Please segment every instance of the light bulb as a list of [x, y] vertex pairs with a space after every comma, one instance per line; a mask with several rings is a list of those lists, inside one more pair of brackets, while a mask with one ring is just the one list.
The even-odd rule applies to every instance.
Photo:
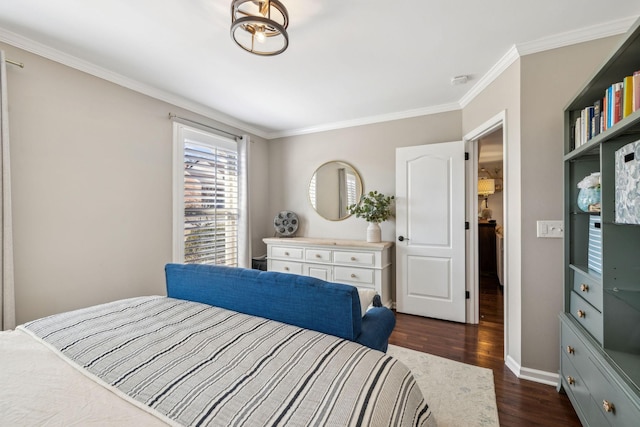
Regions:
[[254, 36], [255, 34], [255, 39], [260, 43], [264, 43], [266, 39], [266, 35], [263, 26], [258, 26], [260, 27], [257, 27]]

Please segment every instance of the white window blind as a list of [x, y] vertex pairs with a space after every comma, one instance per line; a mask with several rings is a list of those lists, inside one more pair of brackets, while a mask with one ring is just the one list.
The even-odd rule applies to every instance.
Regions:
[[238, 229], [239, 225], [238, 186], [239, 160], [236, 144], [223, 143], [216, 143], [216, 138], [197, 138], [185, 137], [183, 146], [184, 162], [184, 184], [183, 193], [184, 215], [184, 263], [219, 264], [233, 266], [238, 266]]

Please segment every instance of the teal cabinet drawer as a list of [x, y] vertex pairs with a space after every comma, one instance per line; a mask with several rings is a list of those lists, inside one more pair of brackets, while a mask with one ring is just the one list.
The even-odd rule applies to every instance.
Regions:
[[571, 362], [574, 367], [579, 371], [581, 376], [586, 380], [588, 380], [588, 373], [593, 367], [590, 357], [590, 353], [587, 349], [587, 346], [581, 338], [566, 324], [562, 321], [561, 338], [561, 343], [562, 345], [561, 352], [566, 359]]
[[573, 290], [602, 313], [603, 299], [603, 289], [601, 281], [577, 270], [573, 270]]
[[609, 425], [600, 408], [598, 403], [594, 401], [590, 388], [594, 379], [590, 372], [596, 368], [591, 360], [593, 356], [583, 338], [581, 334], [574, 331], [575, 326], [569, 325], [570, 321], [561, 318], [561, 378], [563, 387], [569, 396], [583, 424], [592, 427], [605, 427]]
[[610, 376], [603, 373], [602, 366], [595, 360], [593, 368], [589, 373], [589, 379], [586, 380], [593, 400], [596, 402], [601, 413], [611, 426], [629, 427], [637, 427], [640, 423], [640, 408], [623, 391], [620, 386], [616, 384]]
[[603, 322], [602, 313], [595, 308], [574, 291], [571, 294], [570, 305], [571, 315], [601, 344], [603, 340]]
[[589, 407], [592, 405], [590, 392], [577, 370], [569, 360], [566, 354], [564, 352], [561, 361], [561, 367], [562, 381], [564, 389], [567, 393], [579, 412], [585, 413], [589, 411]]

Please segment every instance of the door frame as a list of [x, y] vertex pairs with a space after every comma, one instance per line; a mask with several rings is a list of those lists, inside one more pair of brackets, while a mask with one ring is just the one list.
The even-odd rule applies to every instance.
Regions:
[[[478, 247], [478, 227], [477, 223], [478, 201], [477, 193], [478, 177], [478, 140], [502, 127], [503, 165], [503, 193], [504, 267], [504, 273], [503, 277], [508, 278], [509, 261], [508, 236], [510, 229], [508, 225], [508, 196], [507, 136], [506, 110], [503, 110], [464, 136], [463, 140], [469, 154], [469, 161], [466, 166], [466, 183], [467, 217], [470, 225], [467, 237], [466, 265], [467, 275], [467, 289], [471, 295], [467, 303], [467, 323], [479, 324], [479, 270], [477, 245]], [[508, 332], [509, 324], [507, 320], [509, 316], [508, 298], [509, 286], [504, 286], [504, 353], [505, 361], [508, 350]]]

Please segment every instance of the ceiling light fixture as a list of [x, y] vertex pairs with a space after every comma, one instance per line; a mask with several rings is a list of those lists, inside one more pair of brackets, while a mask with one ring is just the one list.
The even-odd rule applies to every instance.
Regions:
[[283, 4], [276, 0], [233, 0], [231, 7], [232, 23], [230, 32], [233, 39], [241, 48], [256, 55], [267, 56], [278, 55], [287, 49], [289, 40], [286, 30], [288, 26], [288, 13]]

